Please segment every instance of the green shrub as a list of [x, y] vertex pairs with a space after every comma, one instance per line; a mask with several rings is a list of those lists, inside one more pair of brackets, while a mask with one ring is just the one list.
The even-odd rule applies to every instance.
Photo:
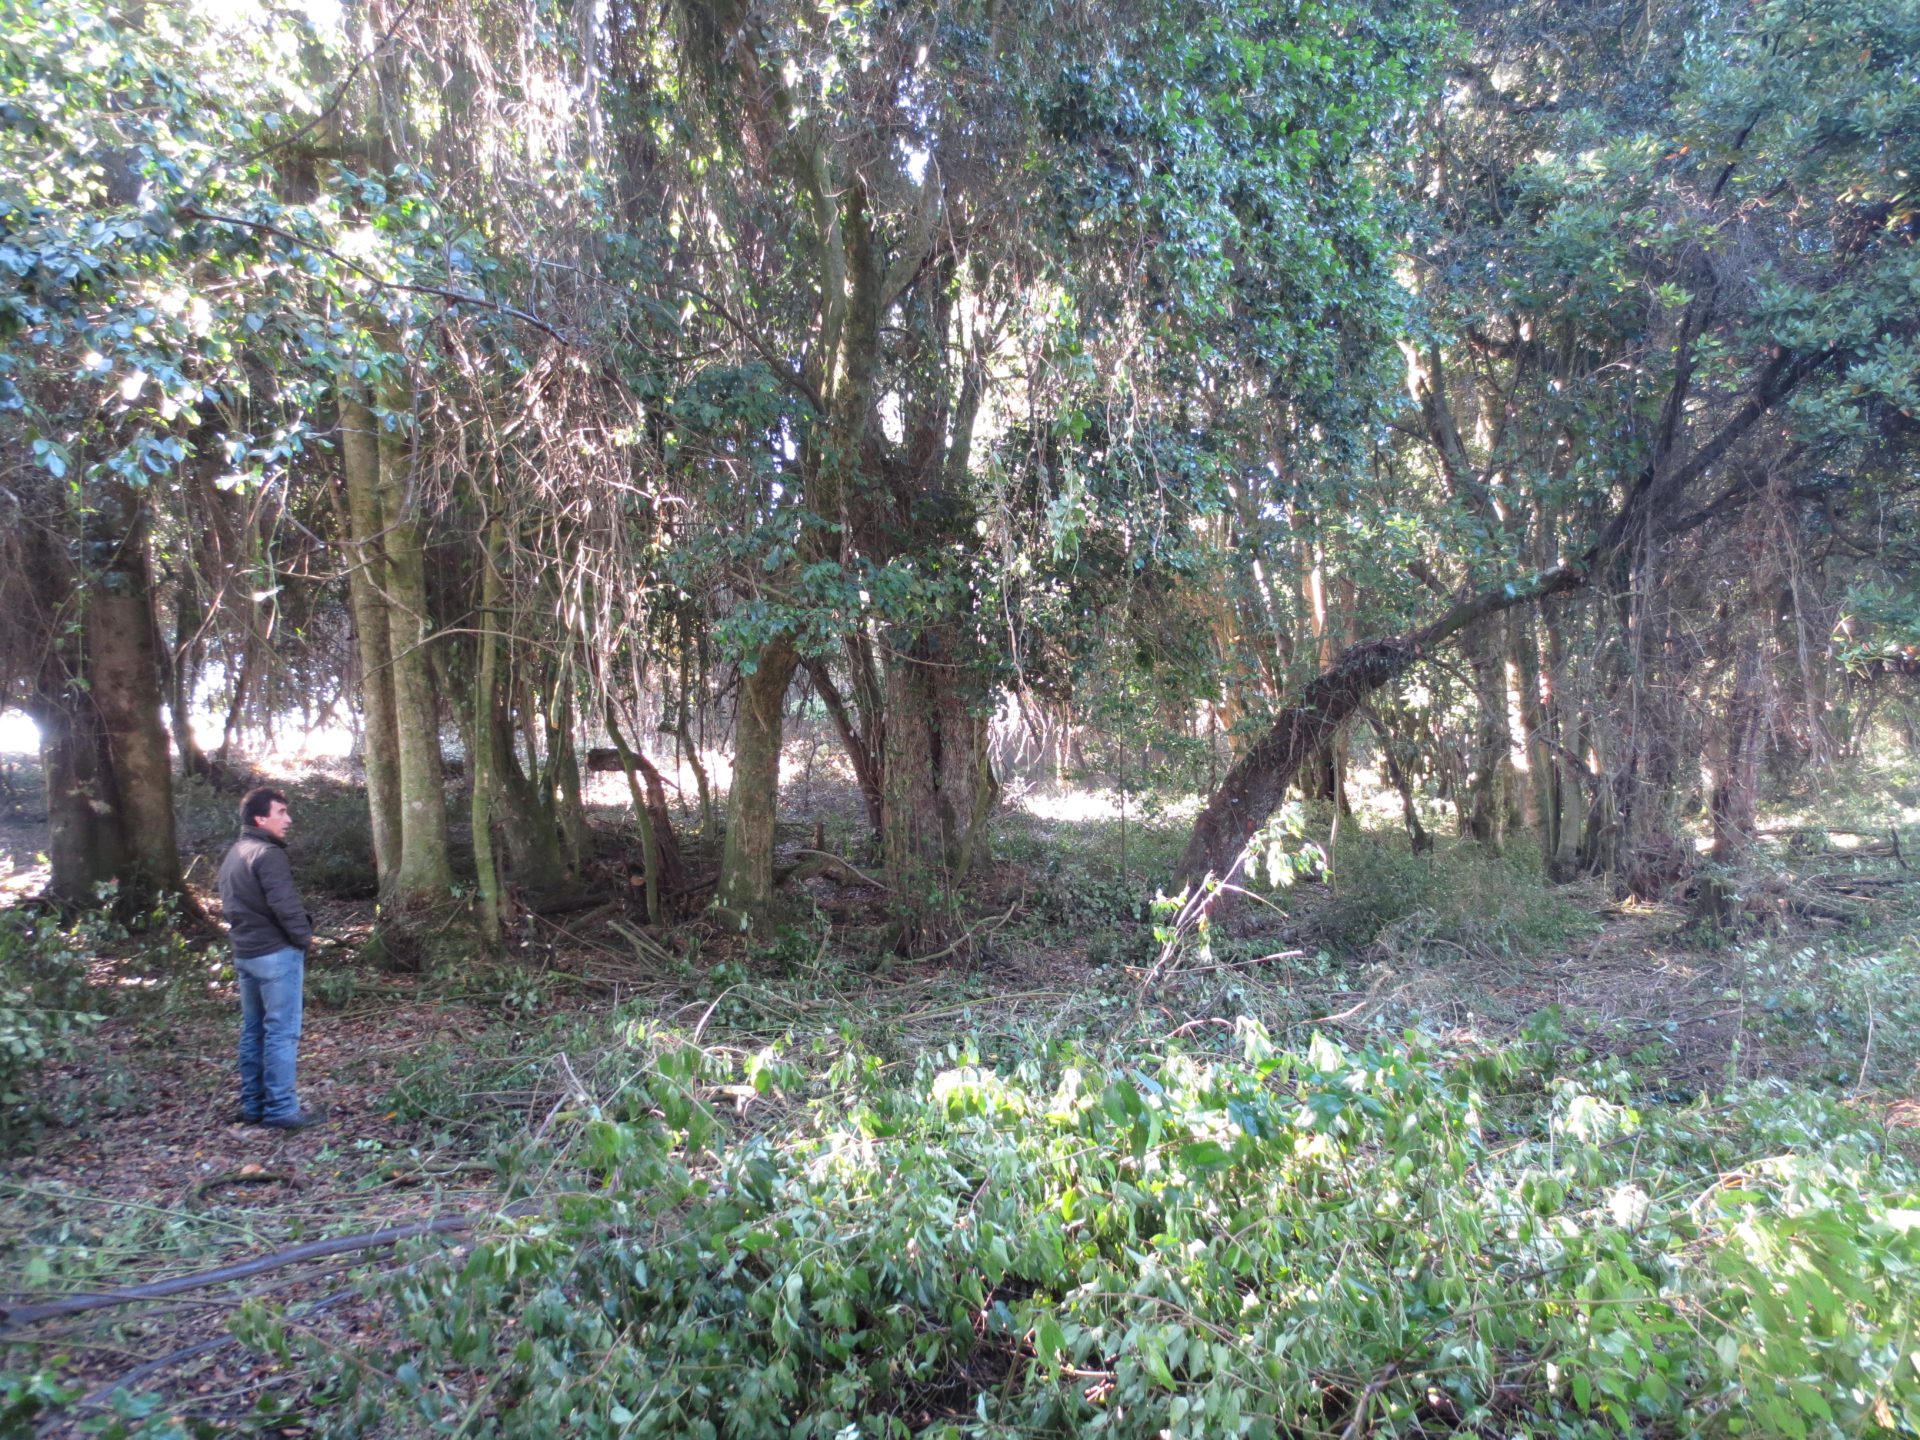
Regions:
[[[1547, 1042], [1453, 1057], [1407, 1043], [1354, 1053], [1320, 1038], [1303, 1054], [1276, 1052], [1258, 1025], [1242, 1020], [1234, 1058], [1169, 1051], [1109, 1064], [1064, 1053], [991, 1069], [966, 1045], [924, 1059], [909, 1083], [886, 1086], [869, 1067], [840, 1067], [841, 1088], [803, 1104], [808, 1081], [791, 1063], [671, 1046], [650, 1060], [636, 1050], [603, 1104], [577, 1103], [563, 1119], [575, 1178], [547, 1214], [502, 1221], [465, 1256], [420, 1261], [384, 1283], [399, 1336], [374, 1365], [278, 1326], [256, 1305], [240, 1321], [249, 1341], [307, 1357], [338, 1433], [429, 1434], [483, 1423], [486, 1434], [663, 1437], [1041, 1436], [1527, 1435], [1911, 1433], [1920, 1422], [1920, 1380], [1909, 1355], [1920, 1312], [1917, 1179], [1845, 1110], [1786, 1087], [1754, 1088], [1723, 1110], [1636, 1112], [1635, 1077], [1614, 1063], [1562, 1074]], [[733, 1138], [718, 1106], [743, 1074], [778, 1118]]]
[[45, 1063], [73, 1055], [83, 1037], [103, 1019], [90, 1008], [85, 966], [101, 925], [109, 923], [94, 915], [70, 926], [51, 916], [33, 920], [23, 915], [0, 912], [0, 1136], [6, 1136], [32, 1114], [31, 1080]]
[[1506, 856], [1491, 856], [1475, 843], [1461, 842], [1427, 855], [1412, 854], [1401, 836], [1363, 833], [1340, 842], [1334, 870], [1334, 891], [1314, 914], [1315, 938], [1332, 950], [1355, 953], [1376, 945], [1398, 954], [1413, 955], [1438, 948], [1509, 957], [1541, 953], [1594, 926], [1594, 921], [1563, 889], [1546, 883], [1533, 856], [1521, 850]]

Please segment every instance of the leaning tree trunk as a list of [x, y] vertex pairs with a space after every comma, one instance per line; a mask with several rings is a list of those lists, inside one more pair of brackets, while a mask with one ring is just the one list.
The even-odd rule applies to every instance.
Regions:
[[782, 635], [762, 647], [753, 673], [742, 676], [736, 713], [734, 769], [728, 804], [728, 817], [716, 903], [742, 926], [763, 927], [771, 916], [774, 896], [774, 852], [784, 699], [799, 659], [791, 637]]
[[1591, 557], [1576, 564], [1557, 567], [1522, 585], [1508, 584], [1458, 602], [1432, 623], [1409, 635], [1353, 645], [1308, 685], [1298, 701], [1281, 712], [1268, 732], [1232, 768], [1196, 819], [1175, 880], [1189, 890], [1212, 878], [1223, 881], [1236, 871], [1248, 843], [1282, 802], [1289, 785], [1316, 749], [1327, 744], [1373, 692], [1397, 678], [1425, 653], [1492, 615], [1585, 585]]
[[1352, 646], [1308, 685], [1298, 701], [1282, 711], [1269, 731], [1234, 765], [1196, 819], [1175, 880], [1179, 887], [1194, 887], [1211, 876], [1223, 880], [1234, 872], [1248, 843], [1280, 805], [1302, 767], [1329, 742], [1372, 693], [1398, 677], [1418, 659], [1418, 651], [1408, 640], [1396, 638]]

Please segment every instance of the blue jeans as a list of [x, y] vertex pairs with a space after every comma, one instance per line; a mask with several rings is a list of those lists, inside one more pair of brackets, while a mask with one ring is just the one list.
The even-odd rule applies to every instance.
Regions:
[[290, 947], [259, 956], [235, 959], [242, 1011], [239, 1063], [242, 1114], [268, 1121], [292, 1118], [300, 1110], [295, 1091], [298, 1040], [302, 1028], [304, 952]]

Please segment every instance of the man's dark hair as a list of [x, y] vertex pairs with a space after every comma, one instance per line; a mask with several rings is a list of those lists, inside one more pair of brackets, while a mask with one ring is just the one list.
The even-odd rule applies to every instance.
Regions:
[[260, 785], [248, 791], [242, 799], [240, 807], [240, 821], [243, 827], [253, 825], [268, 816], [274, 803], [288, 804], [286, 795], [277, 789]]

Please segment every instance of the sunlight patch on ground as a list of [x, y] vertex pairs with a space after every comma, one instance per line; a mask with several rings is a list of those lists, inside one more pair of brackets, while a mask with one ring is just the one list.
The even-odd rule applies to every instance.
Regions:
[[50, 865], [42, 862], [39, 855], [12, 854], [0, 849], [0, 908], [4, 908], [42, 892], [49, 881], [51, 874]]

